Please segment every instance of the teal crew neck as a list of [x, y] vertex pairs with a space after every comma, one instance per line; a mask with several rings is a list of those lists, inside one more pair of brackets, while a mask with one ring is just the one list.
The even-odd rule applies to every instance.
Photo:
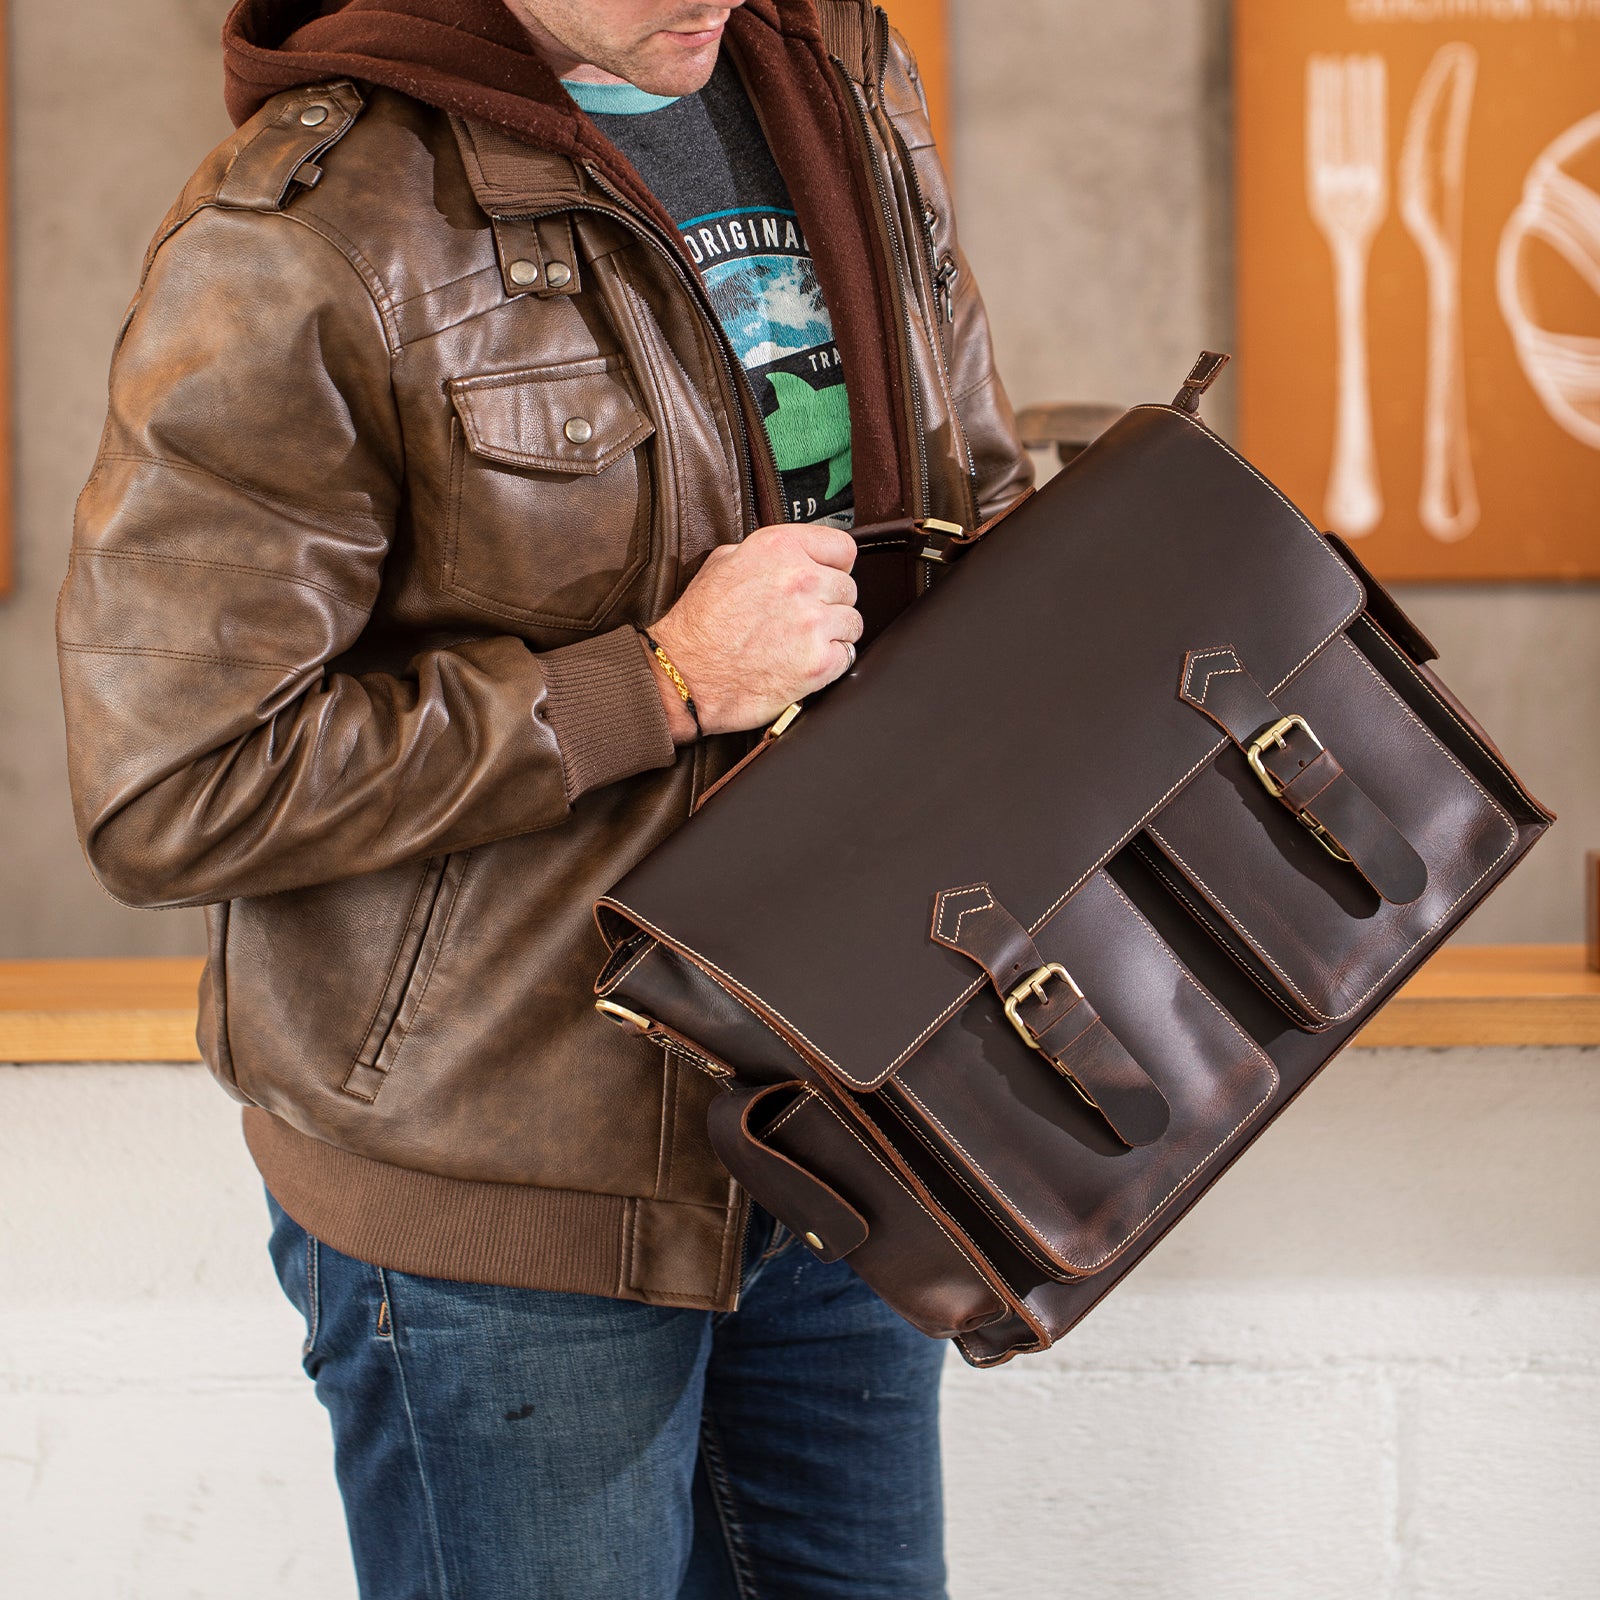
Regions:
[[634, 115], [656, 111], [676, 103], [678, 98], [651, 94], [629, 83], [596, 83], [562, 78], [562, 86], [585, 113], [593, 115]]

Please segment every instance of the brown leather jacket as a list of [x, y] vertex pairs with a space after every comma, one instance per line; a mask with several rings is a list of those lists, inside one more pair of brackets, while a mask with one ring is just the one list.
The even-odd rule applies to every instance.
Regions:
[[[340, 1249], [408, 1271], [707, 1307], [733, 1304], [743, 1203], [704, 1138], [707, 1079], [595, 1015], [590, 985], [604, 955], [590, 904], [672, 828], [747, 742], [715, 738], [675, 753], [636, 631], [668, 609], [708, 550], [754, 525], [765, 449], [706, 301], [674, 241], [620, 197], [601, 169], [432, 109], [404, 95], [341, 81], [279, 94], [202, 164], [157, 234], [117, 346], [105, 435], [80, 508], [58, 630], [76, 818], [90, 863], [112, 895], [137, 906], [205, 905], [210, 940], [198, 1035], [211, 1070], [244, 1103], [247, 1138], [270, 1187], [297, 1220]], [[1009, 502], [1029, 481], [910, 62], [858, 3], [829, 0], [824, 21], [860, 112], [857, 153], [881, 188], [881, 254], [893, 267], [883, 326], [918, 429], [910, 511], [970, 523]]]

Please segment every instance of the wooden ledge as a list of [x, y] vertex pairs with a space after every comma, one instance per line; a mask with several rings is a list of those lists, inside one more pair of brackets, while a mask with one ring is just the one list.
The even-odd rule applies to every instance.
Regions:
[[202, 961], [190, 958], [0, 962], [0, 1062], [193, 1061], [200, 1059], [195, 1040], [197, 993]]
[[[192, 959], [0, 962], [0, 1062], [189, 1061], [199, 1059], [193, 1036], [200, 961]], [[1600, 1045], [1600, 974], [1586, 968], [1582, 945], [1566, 945], [1460, 946], [1444, 949], [1374, 1020], [1354, 1043], [1370, 1047], [1432, 1047], [1472, 1045]]]
[[1600, 973], [1588, 968], [1582, 944], [1529, 944], [1502, 946], [1449, 946], [1438, 953], [1352, 1043], [1370, 1047], [1429, 1047], [1483, 1045], [1600, 1045]]

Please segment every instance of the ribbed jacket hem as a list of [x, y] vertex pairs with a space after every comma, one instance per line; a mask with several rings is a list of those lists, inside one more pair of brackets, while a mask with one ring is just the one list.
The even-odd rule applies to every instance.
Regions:
[[559, 747], [568, 802], [593, 789], [648, 770], [673, 765], [676, 751], [653, 673], [635, 630], [628, 626], [538, 655], [546, 687], [544, 710]]
[[292, 1218], [317, 1239], [350, 1256], [393, 1270], [458, 1281], [578, 1293], [711, 1310], [727, 1310], [734, 1297], [731, 1243], [735, 1210], [513, 1184], [453, 1179], [379, 1162], [307, 1136], [258, 1107], [243, 1111], [245, 1141], [269, 1191]]

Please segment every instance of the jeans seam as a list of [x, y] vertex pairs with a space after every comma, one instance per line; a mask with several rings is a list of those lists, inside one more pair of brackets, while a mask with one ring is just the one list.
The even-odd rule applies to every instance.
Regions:
[[307, 1322], [307, 1333], [302, 1354], [303, 1359], [314, 1353], [320, 1325], [320, 1262], [318, 1240], [307, 1230], [306, 1235]]
[[[391, 1309], [389, 1340], [397, 1375], [399, 1391], [413, 1450], [413, 1456], [426, 1510], [429, 1535], [435, 1563], [440, 1600], [449, 1600], [450, 1587], [443, 1557], [442, 1541], [431, 1487], [424, 1464], [421, 1442], [410, 1399], [395, 1319]], [[375, 1267], [383, 1302], [392, 1306], [385, 1270], [381, 1267]]]
[[707, 1481], [718, 1517], [740, 1600], [761, 1600], [745, 1534], [736, 1512], [732, 1484], [716, 1436], [712, 1415], [708, 1407], [703, 1410], [701, 1433], [701, 1453], [706, 1465]]
[[765, 1249], [757, 1261], [757, 1265], [763, 1264], [773, 1259], [784, 1251], [793, 1240], [795, 1236], [786, 1230], [784, 1224], [775, 1220], [773, 1229]]

